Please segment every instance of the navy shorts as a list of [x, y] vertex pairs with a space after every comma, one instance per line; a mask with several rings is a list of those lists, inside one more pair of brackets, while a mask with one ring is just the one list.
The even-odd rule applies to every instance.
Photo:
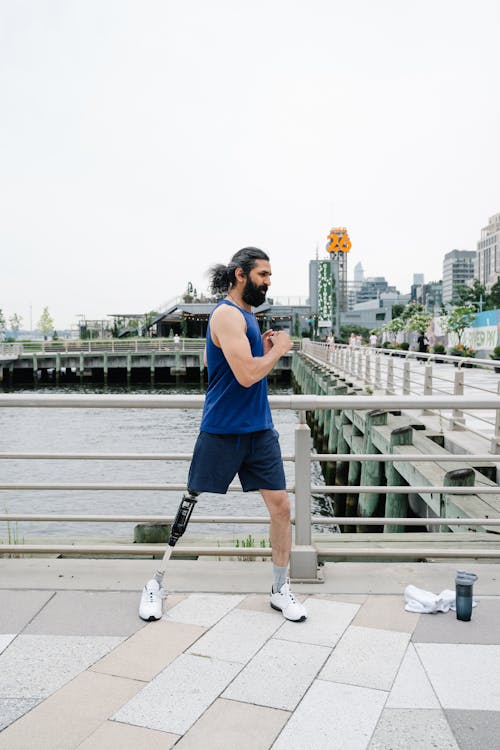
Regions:
[[273, 490], [284, 490], [286, 485], [278, 434], [274, 428], [251, 433], [238, 435], [223, 435], [200, 432], [195, 445], [188, 478], [188, 489], [199, 493], [206, 492], [224, 494], [237, 473], [245, 492], [264, 489]]

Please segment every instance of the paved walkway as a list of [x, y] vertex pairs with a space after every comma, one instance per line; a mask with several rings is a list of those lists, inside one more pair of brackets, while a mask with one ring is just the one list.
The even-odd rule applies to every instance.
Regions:
[[[0, 566], [0, 750], [85, 750], [164, 750], [174, 747], [180, 750], [285, 750], [378, 750], [500, 748], [500, 566], [486, 563], [330, 563], [324, 566], [324, 584], [296, 584], [295, 591], [306, 603], [310, 617], [302, 624], [288, 623], [268, 606], [269, 562], [170, 561], [168, 579], [169, 594], [163, 621], [145, 624], [137, 616], [140, 588], [155, 570], [150, 560], [1, 559]], [[436, 592], [452, 587], [457, 566], [476, 571], [480, 577], [474, 589], [478, 602], [471, 623], [457, 622], [455, 614], [419, 615], [404, 612], [403, 590], [408, 583]]]

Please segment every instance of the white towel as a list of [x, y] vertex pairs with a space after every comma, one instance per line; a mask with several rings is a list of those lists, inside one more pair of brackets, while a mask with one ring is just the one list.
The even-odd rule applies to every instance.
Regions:
[[[446, 589], [437, 595], [425, 590], [420, 589], [412, 585], [408, 585], [405, 589], [404, 594], [406, 604], [405, 610], [410, 612], [425, 613], [448, 612], [450, 609], [455, 611], [455, 591]], [[477, 605], [473, 600], [473, 606]]]

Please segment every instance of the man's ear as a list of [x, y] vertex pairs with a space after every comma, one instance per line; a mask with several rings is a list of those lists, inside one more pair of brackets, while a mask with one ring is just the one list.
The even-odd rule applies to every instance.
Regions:
[[238, 283], [239, 282], [245, 282], [246, 278], [246, 275], [241, 267], [237, 267], [235, 270], [235, 277]]

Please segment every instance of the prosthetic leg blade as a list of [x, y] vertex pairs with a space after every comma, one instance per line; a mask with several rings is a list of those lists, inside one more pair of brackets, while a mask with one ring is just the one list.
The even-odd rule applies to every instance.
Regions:
[[163, 581], [166, 564], [170, 558], [174, 547], [179, 538], [183, 535], [196, 502], [197, 493], [189, 492], [182, 499], [172, 526], [169, 541], [158, 570], [152, 579], [147, 582], [142, 592], [140, 601], [139, 612], [139, 617], [146, 621], [152, 621], [161, 619], [163, 612], [163, 601], [166, 597], [166, 593], [163, 587]]

